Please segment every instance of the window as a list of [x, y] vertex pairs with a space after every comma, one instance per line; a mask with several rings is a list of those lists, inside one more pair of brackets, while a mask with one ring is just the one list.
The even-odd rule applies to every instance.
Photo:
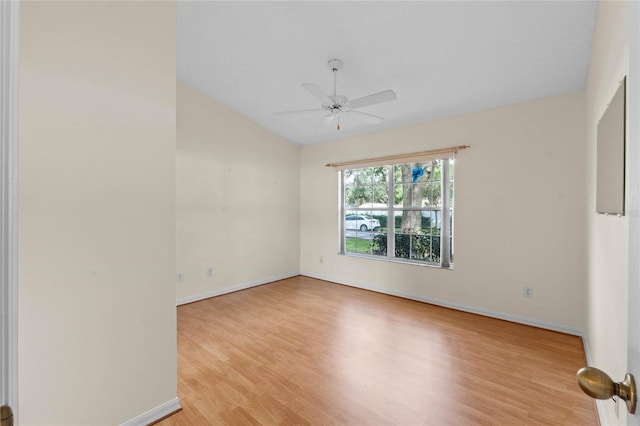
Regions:
[[453, 189], [454, 163], [452, 159], [437, 159], [427, 161], [349, 169], [343, 169], [340, 174], [342, 191], [341, 214], [341, 253], [406, 262], [450, 267], [453, 261]]

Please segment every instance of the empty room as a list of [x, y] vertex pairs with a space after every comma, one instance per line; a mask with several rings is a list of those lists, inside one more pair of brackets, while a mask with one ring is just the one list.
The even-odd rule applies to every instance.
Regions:
[[634, 378], [640, 371], [640, 120], [640, 5], [635, 2], [583, 1], [456, 2], [212, 1], [67, 1], [3, 2], [0, 10], [2, 106], [2, 193], [1, 394], [3, 424], [30, 425], [477, 425], [617, 425], [640, 424]]

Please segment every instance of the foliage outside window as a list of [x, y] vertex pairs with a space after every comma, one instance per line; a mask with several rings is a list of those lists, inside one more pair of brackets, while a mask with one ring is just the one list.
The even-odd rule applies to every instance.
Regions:
[[453, 185], [454, 160], [445, 159], [413, 163], [379, 166], [345, 170], [341, 171], [342, 205], [341, 253], [354, 254], [405, 262], [420, 263], [450, 267], [453, 261]]

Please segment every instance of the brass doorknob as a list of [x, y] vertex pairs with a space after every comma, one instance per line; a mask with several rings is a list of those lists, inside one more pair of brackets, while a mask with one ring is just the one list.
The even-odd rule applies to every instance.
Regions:
[[604, 372], [593, 367], [585, 367], [577, 371], [577, 380], [580, 387], [586, 394], [596, 399], [608, 399], [614, 396], [618, 396], [626, 402], [627, 408], [630, 414], [635, 414], [636, 408], [637, 398], [635, 381], [633, 375], [627, 373], [623, 381], [616, 383]]
[[3, 426], [13, 426], [14, 424], [14, 419], [13, 412], [10, 406], [6, 405], [2, 405], [0, 408], [0, 425]]

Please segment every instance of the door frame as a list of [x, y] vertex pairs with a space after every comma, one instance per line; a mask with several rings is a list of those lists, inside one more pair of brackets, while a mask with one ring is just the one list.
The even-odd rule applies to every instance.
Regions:
[[[628, 139], [628, 160], [626, 165], [628, 169], [628, 184], [629, 188], [627, 196], [629, 222], [628, 227], [628, 307], [627, 328], [628, 332], [627, 341], [627, 371], [635, 375], [637, 384], [640, 377], [640, 266], [637, 260], [640, 256], [640, 120], [638, 115], [640, 111], [640, 97], [638, 93], [640, 89], [640, 5], [636, 2], [628, 2], [628, 54], [629, 62], [627, 95]], [[627, 415], [627, 425], [640, 425], [640, 414]]]
[[18, 404], [18, 288], [18, 247], [17, 243], [18, 227], [18, 193], [17, 174], [18, 159], [18, 68], [19, 2], [11, 1], [0, 1], [0, 216], [0, 405], [8, 404], [13, 408], [15, 417]]

